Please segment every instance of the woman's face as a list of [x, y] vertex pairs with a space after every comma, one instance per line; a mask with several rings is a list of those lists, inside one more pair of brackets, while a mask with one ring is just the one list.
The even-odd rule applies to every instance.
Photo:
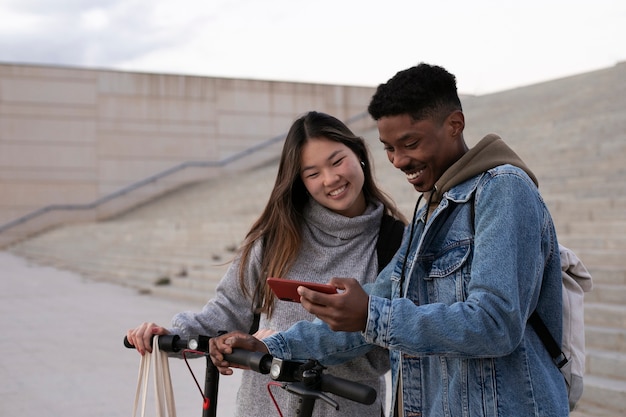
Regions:
[[342, 143], [321, 137], [308, 139], [302, 148], [301, 153], [300, 176], [307, 190], [313, 199], [323, 206], [339, 214], [349, 217], [354, 217], [360, 215], [365, 211], [366, 203], [363, 191], [364, 173], [360, 160], [352, 150]]

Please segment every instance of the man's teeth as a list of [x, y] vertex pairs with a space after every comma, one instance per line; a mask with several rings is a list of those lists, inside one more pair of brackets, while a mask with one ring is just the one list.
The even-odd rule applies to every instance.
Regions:
[[343, 192], [346, 188], [346, 186], [344, 186], [340, 188], [332, 191], [329, 193], [331, 196], [335, 196], [338, 195]]
[[407, 173], [406, 176], [409, 180], [412, 180], [420, 176], [423, 170], [421, 170], [416, 172], [411, 173]]

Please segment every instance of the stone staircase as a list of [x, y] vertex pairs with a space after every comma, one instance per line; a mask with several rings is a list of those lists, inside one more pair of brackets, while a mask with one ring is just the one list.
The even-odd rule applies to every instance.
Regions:
[[[487, 133], [498, 133], [523, 158], [538, 177], [541, 191], [554, 217], [560, 242], [574, 250], [588, 267], [594, 277], [594, 290], [586, 295], [585, 306], [587, 353], [587, 371], [583, 399], [573, 416], [615, 417], [626, 414], [626, 64], [622, 63], [607, 69], [489, 95], [462, 97], [466, 119], [466, 139], [470, 147]], [[11, 252], [38, 262], [76, 271], [90, 278], [111, 281], [157, 295], [199, 301], [210, 298], [234, 251], [266, 203], [277, 170], [276, 161], [220, 178], [187, 186], [108, 221], [61, 227], [10, 247]], [[375, 176], [409, 218], [418, 195], [387, 160], [375, 131], [358, 132], [367, 138], [375, 164]]]
[[221, 178], [189, 185], [161, 197], [157, 200], [109, 220], [96, 223], [73, 224], [55, 229], [13, 246], [9, 250], [14, 253], [41, 263], [78, 272], [90, 278], [108, 281], [136, 288], [142, 292], [203, 302], [210, 298], [217, 283], [226, 270], [229, 261], [251, 225], [265, 205], [274, 181], [277, 169], [276, 162]]

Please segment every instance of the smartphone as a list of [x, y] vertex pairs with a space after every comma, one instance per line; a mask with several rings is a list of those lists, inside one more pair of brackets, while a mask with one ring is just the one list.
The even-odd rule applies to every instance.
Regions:
[[293, 302], [299, 302], [300, 296], [297, 292], [298, 286], [303, 286], [316, 291], [331, 294], [337, 293], [337, 288], [331, 285], [288, 279], [274, 277], [270, 277], [266, 279], [269, 286], [270, 286], [276, 296], [281, 300]]

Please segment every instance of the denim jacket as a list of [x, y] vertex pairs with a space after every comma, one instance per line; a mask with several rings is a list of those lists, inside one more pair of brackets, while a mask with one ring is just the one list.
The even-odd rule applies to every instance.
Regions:
[[[567, 396], [563, 378], [537, 335], [527, 321], [535, 308], [557, 341], [562, 331], [560, 258], [555, 230], [551, 217], [535, 185], [521, 169], [510, 165], [501, 165], [454, 186], [444, 194], [437, 208], [428, 217], [424, 207], [415, 215], [413, 240], [406, 231], [402, 245], [394, 259], [380, 274], [376, 282], [366, 289], [370, 295], [367, 324], [363, 333], [333, 332], [319, 320], [314, 323], [299, 323], [290, 329], [263, 340], [273, 355], [289, 359], [321, 358], [324, 363], [337, 363], [365, 352], [372, 345], [385, 347], [390, 351], [394, 404], [400, 404], [403, 416], [565, 417], [569, 415]], [[405, 259], [405, 280], [401, 279]]]

